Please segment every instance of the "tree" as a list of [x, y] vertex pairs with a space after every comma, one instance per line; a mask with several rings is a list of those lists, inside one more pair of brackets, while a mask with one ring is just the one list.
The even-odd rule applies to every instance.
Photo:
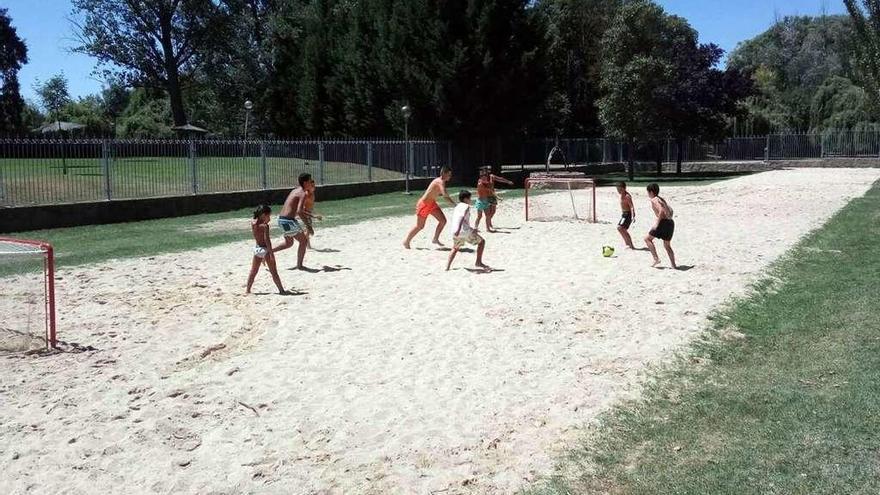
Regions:
[[0, 132], [17, 132], [23, 130], [22, 113], [25, 109], [25, 103], [20, 94], [20, 87], [18, 79], [18, 72], [27, 61], [27, 48], [24, 42], [19, 37], [5, 8], [0, 8]]
[[855, 45], [857, 76], [864, 85], [876, 111], [880, 108], [880, 2], [873, 0], [862, 0], [863, 9], [857, 0], [843, 0], [853, 22], [857, 41]]
[[167, 124], [170, 119], [167, 97], [154, 94], [156, 92], [141, 88], [131, 92], [128, 104], [117, 122], [117, 134], [123, 138], [164, 138], [173, 137], [174, 133]]
[[811, 128], [814, 132], [837, 129], [855, 129], [871, 121], [870, 104], [868, 94], [864, 89], [854, 84], [851, 80], [838, 76], [833, 76], [817, 89], [811, 103]]
[[540, 113], [540, 130], [557, 134], [580, 135], [601, 133], [601, 129], [596, 102], [600, 96], [601, 40], [621, 3], [621, 0], [544, 0], [538, 3], [537, 10], [545, 24], [548, 49], [545, 62], [553, 93], [545, 102], [545, 110]]
[[161, 88], [168, 93], [174, 125], [187, 124], [182, 87], [185, 80], [190, 77], [200, 62], [200, 55], [210, 48], [217, 33], [217, 26], [222, 24], [218, 6], [211, 0], [73, 0], [74, 12], [82, 17], [75, 25], [79, 44], [74, 50], [95, 57], [109, 70], [107, 75], [121, 78], [127, 85]]
[[648, 0], [636, 0], [621, 7], [602, 39], [603, 62], [601, 85], [605, 94], [598, 102], [600, 118], [606, 131], [611, 135], [627, 139], [630, 147], [629, 153], [628, 174], [631, 181], [634, 175], [634, 147], [636, 140], [651, 140], [663, 137], [667, 130], [664, 126], [664, 108], [670, 106], [672, 88], [678, 81], [675, 59], [675, 51], [678, 47], [696, 44], [696, 32], [680, 18], [666, 15], [661, 7]]
[[817, 89], [830, 77], [839, 76], [853, 79], [854, 60], [852, 54], [858, 44], [853, 42], [855, 35], [852, 21], [846, 16], [823, 16], [817, 17], [795, 16], [782, 18], [768, 30], [752, 39], [741, 43], [729, 56], [728, 67], [753, 75], [758, 93], [747, 102], [747, 126], [758, 132], [802, 131], [810, 126], [810, 103]]
[[63, 73], [53, 76], [43, 84], [38, 81], [34, 84], [34, 89], [38, 97], [50, 120], [61, 120], [60, 112], [63, 108], [72, 101], [69, 93], [67, 80]]

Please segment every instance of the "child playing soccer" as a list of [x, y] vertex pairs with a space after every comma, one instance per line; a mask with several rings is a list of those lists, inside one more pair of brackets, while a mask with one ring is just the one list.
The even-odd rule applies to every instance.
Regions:
[[626, 190], [626, 182], [619, 182], [616, 187], [617, 191], [620, 196], [620, 205], [622, 212], [621, 217], [618, 223], [617, 229], [624, 241], [626, 246], [630, 249], [635, 249], [630, 235], [628, 229], [635, 218], [635, 212], [632, 197]]
[[491, 233], [495, 232], [492, 225], [492, 219], [495, 214], [498, 201], [494, 187], [496, 181], [509, 185], [513, 185], [513, 182], [503, 177], [494, 175], [490, 173], [490, 167], [481, 167], [477, 187], [477, 199], [473, 206], [477, 213], [476, 227], [478, 228], [484, 211], [486, 214], [486, 221], [487, 231]]
[[294, 240], [299, 241], [296, 269], [304, 269], [303, 262], [306, 250], [308, 239], [304, 229], [296, 217], [298, 217], [304, 221], [311, 218], [311, 214], [305, 210], [305, 198], [308, 193], [314, 193], [315, 183], [310, 173], [303, 173], [298, 176], [299, 186], [291, 191], [286, 199], [278, 219], [278, 224], [284, 234], [284, 244], [274, 247], [273, 252], [277, 252], [292, 247]]
[[256, 275], [259, 270], [261, 264], [265, 263], [269, 270], [275, 284], [280, 294], [286, 294], [277, 271], [269, 233], [269, 225], [271, 210], [270, 206], [260, 205], [253, 213], [253, 219], [251, 223], [252, 234], [256, 244], [253, 250], [253, 256], [251, 269], [247, 280], [246, 293], [251, 293], [251, 289]]
[[451, 198], [446, 190], [445, 185], [451, 177], [452, 172], [449, 166], [443, 166], [441, 169], [441, 175], [433, 180], [419, 200], [416, 206], [417, 221], [415, 226], [410, 230], [403, 244], [406, 249], [410, 249], [410, 245], [411, 241], [416, 234], [424, 228], [428, 215], [432, 216], [436, 218], [438, 223], [433, 239], [432, 243], [442, 246], [439, 237], [447, 221], [440, 207], [437, 203], [438, 197], [444, 197], [451, 205], [455, 206], [455, 202]]
[[453, 248], [449, 255], [446, 270], [449, 271], [452, 263], [459, 250], [466, 244], [477, 244], [476, 267], [484, 269], [490, 268], [482, 262], [482, 257], [485, 246], [485, 241], [478, 233], [476, 229], [471, 228], [469, 220], [471, 201], [471, 193], [463, 189], [459, 194], [459, 199], [460, 203], [455, 207], [453, 214], [452, 226], [453, 240]]
[[658, 238], [663, 240], [665, 249], [670, 260], [671, 265], [673, 269], [677, 269], [674, 252], [671, 246], [671, 241], [674, 231], [673, 210], [664, 199], [659, 196], [659, 186], [654, 183], [647, 185], [648, 196], [651, 200], [651, 205], [656, 217], [653, 227], [645, 238], [646, 244], [653, 257], [653, 262], [652, 267], [658, 265], [660, 261], [653, 242], [654, 238]]
[[315, 196], [314, 191], [310, 192], [306, 191], [304, 210], [307, 214], [305, 218], [303, 218], [306, 229], [307, 237], [307, 247], [311, 249], [311, 239], [314, 235], [313, 219], [322, 220], [323, 216], [314, 212]]

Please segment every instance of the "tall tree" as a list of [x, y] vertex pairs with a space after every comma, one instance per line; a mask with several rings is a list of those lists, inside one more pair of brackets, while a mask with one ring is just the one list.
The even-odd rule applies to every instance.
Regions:
[[67, 80], [63, 73], [54, 75], [44, 83], [35, 83], [34, 88], [37, 95], [50, 120], [61, 120], [60, 112], [63, 108], [72, 101], [69, 93]]
[[162, 88], [168, 93], [174, 125], [183, 125], [187, 123], [182, 86], [198, 65], [203, 51], [210, 49], [215, 38], [220, 17], [219, 7], [211, 0], [73, 0], [74, 13], [80, 18], [75, 24], [79, 43], [75, 50], [95, 57], [107, 68], [110, 75], [118, 77], [130, 85]]
[[8, 14], [8, 10], [0, 7], [0, 132], [17, 132], [23, 130], [22, 113], [25, 108], [25, 103], [20, 94], [20, 87], [18, 79], [18, 72], [27, 61], [27, 47], [18, 35]]
[[601, 129], [596, 102], [600, 95], [601, 40], [621, 3], [621, 0], [544, 0], [538, 3], [537, 9], [544, 20], [548, 47], [545, 63], [554, 93], [546, 103], [545, 110], [541, 116], [545, 121], [541, 123], [541, 131], [572, 135], [600, 134]]
[[857, 40], [855, 44], [855, 51], [857, 59], [857, 77], [863, 82], [876, 111], [880, 108], [880, 2], [873, 0], [843, 0], [853, 21]]
[[622, 6], [602, 40], [602, 50], [604, 61], [602, 69], [602, 88], [606, 94], [599, 100], [600, 118], [608, 134], [629, 140], [629, 153], [628, 174], [631, 180], [634, 174], [634, 149], [636, 141], [657, 139], [666, 135], [664, 109], [670, 105], [670, 94], [678, 78], [675, 56], [675, 48], [696, 44], [696, 32], [680, 18], [667, 15], [661, 7], [648, 0], [635, 0]]

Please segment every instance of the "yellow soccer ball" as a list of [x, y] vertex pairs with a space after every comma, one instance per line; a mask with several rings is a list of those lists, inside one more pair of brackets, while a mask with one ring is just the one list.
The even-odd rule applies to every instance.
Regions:
[[603, 246], [602, 249], [602, 253], [604, 257], [611, 257], [614, 253], [615, 251], [613, 247], [609, 246]]

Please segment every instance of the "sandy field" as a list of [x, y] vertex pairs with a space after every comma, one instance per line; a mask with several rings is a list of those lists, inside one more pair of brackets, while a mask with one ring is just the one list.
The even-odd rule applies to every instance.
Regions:
[[[524, 222], [522, 200], [503, 201], [496, 223], [505, 233], [487, 234], [486, 262], [498, 270], [487, 274], [470, 270], [475, 254], [462, 253], [450, 273], [444, 272], [446, 253], [431, 249], [424, 231], [406, 252], [400, 244], [413, 218], [390, 218], [320, 231], [305, 261], [315, 273], [294, 272], [295, 251], [279, 252], [283, 281], [300, 295], [274, 296], [269, 275], [261, 273], [254, 288], [263, 295], [242, 295], [252, 246], [242, 242], [191, 252], [96, 264], [58, 272], [59, 338], [94, 349], [43, 356], [15, 354], [0, 357], [0, 493], [134, 493], [457, 494], [511, 493], [550, 471], [555, 457], [583, 434], [582, 429], [615, 402], [639, 393], [640, 372], [668, 357], [704, 329], [710, 312], [758, 278], [766, 266], [880, 177], [878, 169], [807, 169], [768, 172], [705, 186], [670, 187], [660, 191], [676, 211], [676, 255], [686, 270], [651, 269], [648, 252], [623, 250], [615, 228], [618, 208], [613, 188], [599, 190], [599, 223]], [[641, 240], [650, 223], [646, 194], [642, 188], [633, 191], [637, 208], [634, 236]], [[600, 257], [603, 243], [618, 247], [615, 258]]]

